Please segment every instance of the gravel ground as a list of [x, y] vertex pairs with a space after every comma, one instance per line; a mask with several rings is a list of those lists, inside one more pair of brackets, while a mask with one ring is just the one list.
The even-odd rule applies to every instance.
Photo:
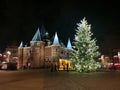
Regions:
[[33, 70], [29, 70], [11, 71], [0, 71], [0, 90], [27, 90], [25, 89], [34, 90], [120, 90], [120, 71], [105, 72], [87, 73], [81, 74], [74, 71], [70, 71], [68, 72], [64, 71], [56, 72], [50, 72], [50, 70], [42, 69], [35, 69]]

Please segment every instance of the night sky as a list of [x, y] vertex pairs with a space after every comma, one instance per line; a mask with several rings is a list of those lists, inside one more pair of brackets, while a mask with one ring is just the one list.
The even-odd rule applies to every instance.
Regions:
[[68, 37], [70, 37], [72, 42], [74, 37], [76, 25], [82, 18], [86, 17], [87, 20], [90, 25], [91, 23], [92, 28], [92, 32], [93, 32], [98, 41], [98, 43], [100, 43], [105, 40], [104, 39], [105, 35], [111, 34], [118, 35], [120, 34], [120, 20], [119, 7], [119, 3], [114, 0], [104, 2], [100, 1], [92, 2], [92, 1], [74, 0], [48, 0], [50, 1], [45, 0], [41, 1], [42, 0], [0, 0], [0, 48], [1, 48], [5, 47], [8, 43], [15, 42], [18, 44], [22, 41], [23, 41], [28, 44], [37, 30], [39, 26], [41, 29], [41, 25], [43, 25], [50, 35], [52, 37], [56, 31], [57, 33], [58, 31], [58, 36], [66, 45]]

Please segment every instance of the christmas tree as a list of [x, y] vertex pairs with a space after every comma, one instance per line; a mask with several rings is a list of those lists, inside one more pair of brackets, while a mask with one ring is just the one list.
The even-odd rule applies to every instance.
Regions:
[[100, 55], [100, 54], [98, 50], [99, 48], [96, 44], [96, 40], [97, 39], [93, 38], [93, 33], [91, 31], [91, 25], [89, 25], [85, 19], [85, 18], [81, 21], [82, 22], [77, 24], [78, 26], [76, 30], [76, 34], [75, 37], [73, 44], [75, 45], [73, 47], [73, 51], [70, 55], [71, 60], [74, 68], [79, 72], [87, 72], [96, 71], [99, 66], [100, 68], [100, 64], [94, 60]]

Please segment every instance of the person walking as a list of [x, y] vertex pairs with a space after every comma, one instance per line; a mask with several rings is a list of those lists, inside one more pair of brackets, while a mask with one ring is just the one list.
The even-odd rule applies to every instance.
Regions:
[[51, 72], [53, 72], [53, 68], [54, 68], [53, 62], [52, 61], [50, 66]]
[[32, 63], [28, 62], [28, 69], [31, 69], [31, 64]]
[[57, 66], [57, 70], [59, 73], [59, 66], [60, 66], [58, 62]]
[[56, 71], [60, 72], [59, 71], [59, 65], [56, 61], [55, 65], [56, 67]]
[[68, 63], [67, 62], [66, 67], [68, 73], [69, 69], [68, 71], [69, 67]]

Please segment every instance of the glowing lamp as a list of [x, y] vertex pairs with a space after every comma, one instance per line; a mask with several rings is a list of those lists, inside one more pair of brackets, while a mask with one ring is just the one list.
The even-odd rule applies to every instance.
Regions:
[[2, 54], [0, 54], [0, 58], [2, 58]]

